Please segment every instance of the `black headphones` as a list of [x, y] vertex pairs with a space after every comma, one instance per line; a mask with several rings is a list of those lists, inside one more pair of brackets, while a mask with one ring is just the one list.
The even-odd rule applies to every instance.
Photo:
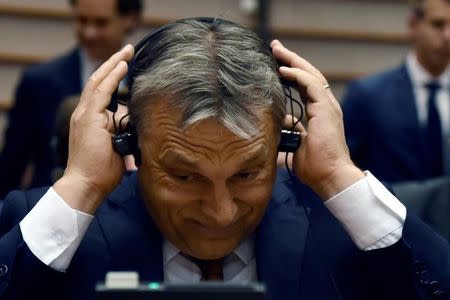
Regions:
[[[212, 26], [225, 23], [236, 25], [235, 23], [217, 18], [202, 17], [198, 18], [192, 18], [179, 20], [161, 27], [144, 37], [135, 47], [135, 54], [132, 61], [129, 63], [128, 82], [129, 92], [133, 84], [134, 78], [139, 70], [138, 66], [140, 62], [138, 61], [140, 53], [150, 45], [155, 44], [164, 32], [176, 24], [188, 20], [195, 20], [206, 24]], [[135, 159], [135, 163], [138, 167], [141, 162], [141, 157], [140, 150], [138, 146], [138, 139], [135, 126], [129, 122], [126, 128], [122, 131], [121, 124], [123, 120], [127, 115], [121, 118], [118, 127], [113, 114], [114, 127], [116, 131], [116, 135], [112, 137], [112, 144], [115, 151], [122, 156], [133, 155]], [[300, 121], [303, 114], [303, 107], [299, 100], [294, 99], [291, 93], [291, 88], [295, 87], [293, 82], [288, 81], [280, 77], [280, 81], [283, 87], [285, 95], [289, 100], [292, 115], [293, 113], [293, 103], [296, 103], [300, 108], [301, 117], [292, 124], [291, 130], [282, 130], [278, 151], [285, 152], [295, 152], [300, 145], [301, 139], [300, 133], [292, 130]], [[118, 96], [118, 90], [113, 94], [107, 109], [115, 114], [117, 110], [119, 101]], [[264, 47], [267, 47], [267, 51], [271, 52], [271, 48], [268, 44], [263, 43]], [[143, 64], [148, 66], [152, 61], [146, 59]], [[147, 68], [141, 68], [144, 70]]]

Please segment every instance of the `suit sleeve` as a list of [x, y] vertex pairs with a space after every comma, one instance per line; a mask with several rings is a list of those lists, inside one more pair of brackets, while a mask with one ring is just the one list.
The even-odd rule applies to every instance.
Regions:
[[371, 299], [450, 299], [450, 245], [446, 240], [434, 232], [414, 215], [408, 212], [403, 231], [403, 235], [401, 240], [392, 246], [382, 249], [370, 251], [363, 254], [366, 256], [365, 263], [368, 280], [371, 284]]
[[[31, 209], [31, 203], [26, 194], [21, 192], [13, 192], [8, 195], [0, 217], [0, 299], [28, 299], [32, 297], [39, 299], [44, 295], [53, 299], [57, 299], [59, 295], [63, 294], [65, 274], [54, 270], [47, 266], [34, 256], [24, 241], [19, 227], [19, 223]], [[39, 197], [46, 191], [43, 189]]]
[[362, 165], [368, 143], [367, 139], [370, 128], [369, 125], [369, 115], [367, 105], [371, 96], [367, 91], [365, 91], [360, 82], [357, 81], [350, 84], [342, 101], [342, 106], [345, 130], [346, 139], [351, 155], [353, 161], [358, 165]]
[[0, 197], [4, 197], [8, 192], [19, 187], [20, 181], [26, 167], [32, 158], [36, 134], [37, 116], [36, 103], [40, 97], [35, 87], [41, 84], [30, 72], [25, 72], [16, 89], [15, 102], [14, 106], [8, 114], [8, 127], [6, 131], [3, 151], [0, 156]]

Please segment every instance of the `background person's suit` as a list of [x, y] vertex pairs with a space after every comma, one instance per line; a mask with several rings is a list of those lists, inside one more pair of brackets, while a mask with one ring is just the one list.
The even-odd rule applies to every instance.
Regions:
[[[425, 300], [444, 289], [450, 290], [450, 249], [447, 242], [424, 225], [413, 216], [407, 216], [403, 240], [385, 249], [366, 252], [359, 251], [337, 221], [310, 190], [300, 184], [291, 182], [285, 172], [279, 172], [269, 207], [256, 233], [255, 242], [258, 278], [267, 284], [269, 300], [278, 299], [288, 300], [303, 299], [418, 299], [410, 292], [416, 290]], [[123, 179], [121, 184], [99, 208], [66, 273], [55, 272], [42, 263], [32, 254], [22, 238], [18, 224], [45, 192], [46, 188], [25, 192], [14, 192], [8, 196], [0, 221], [0, 266], [5, 265], [9, 271], [0, 276], [0, 298], [5, 299], [28, 299], [32, 298], [47, 299], [93, 299], [93, 287], [95, 282], [103, 280], [106, 272], [112, 270], [137, 270], [143, 281], [163, 281], [162, 237], [150, 218], [139, 195], [136, 173]], [[420, 279], [440, 282], [429, 286], [419, 283]], [[419, 269], [428, 271], [417, 275]]]
[[9, 119], [4, 141], [4, 147], [0, 157], [0, 195], [4, 195], [9, 191], [19, 187], [20, 181], [28, 162], [34, 162], [34, 175], [30, 186], [43, 186], [51, 183], [51, 172], [54, 165], [54, 151], [51, 144], [54, 133], [55, 113], [60, 104], [66, 97], [81, 93], [81, 66], [79, 50], [75, 49], [63, 56], [45, 63], [35, 65], [25, 70], [16, 90], [15, 103], [9, 114]]
[[393, 182], [412, 180], [422, 180], [430, 177], [426, 158], [427, 152], [427, 146], [419, 122], [412, 83], [405, 64], [394, 69], [353, 82], [349, 87], [343, 99], [342, 106], [344, 117], [345, 132], [352, 159], [362, 169], [370, 170], [378, 179]]
[[444, 176], [421, 181], [411, 181], [398, 183], [391, 186], [393, 192], [402, 202], [407, 208], [408, 210], [412, 211], [439, 233], [450, 241], [450, 176]]

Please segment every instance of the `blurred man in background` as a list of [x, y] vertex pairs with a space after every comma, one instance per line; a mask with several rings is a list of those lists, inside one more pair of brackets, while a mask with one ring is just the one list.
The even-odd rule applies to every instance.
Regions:
[[32, 162], [33, 172], [30, 186], [37, 186], [46, 185], [52, 182], [51, 175], [55, 160], [52, 142], [55, 132], [55, 114], [61, 102], [69, 96], [80, 94], [83, 87], [91, 73], [103, 62], [120, 48], [124, 43], [126, 37], [138, 24], [142, 9], [142, 0], [71, 0], [70, 4], [73, 11], [75, 32], [78, 43], [77, 47], [66, 54], [48, 62], [30, 67], [24, 72], [16, 90], [15, 104], [9, 114], [9, 122], [5, 137], [5, 145], [0, 156], [0, 195], [3, 196], [12, 189], [19, 188], [25, 170]]
[[369, 169], [380, 179], [391, 182], [397, 182], [438, 177], [450, 173], [450, 99], [449, 95], [450, 73], [449, 69], [450, 51], [450, 0], [423, 0], [417, 2], [409, 19], [408, 26], [412, 49], [406, 58], [405, 63], [393, 69], [355, 82], [351, 84], [343, 100], [343, 109], [347, 140], [353, 160], [363, 169]]

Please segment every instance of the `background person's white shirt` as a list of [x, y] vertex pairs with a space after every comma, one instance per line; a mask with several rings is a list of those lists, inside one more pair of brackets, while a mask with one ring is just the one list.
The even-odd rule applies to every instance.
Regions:
[[[366, 171], [366, 177], [360, 180], [324, 203], [335, 217], [339, 220], [359, 249], [366, 250], [378, 249], [392, 245], [401, 238], [403, 226], [406, 216], [406, 209], [371, 173]], [[20, 228], [24, 239], [33, 254], [44, 263], [54, 269], [61, 271], [66, 270], [88, 227], [93, 218], [91, 215], [72, 209], [51, 187], [42, 198], [20, 223]], [[224, 280], [238, 282], [256, 281], [257, 277], [254, 244], [251, 238], [242, 243], [224, 263]], [[200, 281], [200, 271], [194, 263], [181, 257], [178, 249], [166, 241], [162, 244], [165, 280], [169, 282], [183, 282], [190, 283]]]
[[428, 92], [426, 86], [426, 84], [432, 81], [435, 81], [439, 83], [441, 87], [437, 92], [436, 96], [437, 100], [436, 101], [437, 107], [441, 121], [441, 126], [443, 130], [443, 134], [449, 134], [450, 128], [450, 97], [449, 93], [450, 81], [450, 65], [439, 77], [434, 77], [430, 74], [421, 66], [417, 60], [417, 56], [413, 53], [408, 53], [406, 60], [406, 65], [413, 87], [419, 123], [422, 126], [426, 126], [428, 119]]
[[[81, 84], [82, 88], [84, 88], [91, 75], [100, 67], [103, 62], [98, 60], [91, 59], [87, 54], [86, 51], [81, 48], [79, 53], [80, 55], [81, 69], [80, 67], [81, 79]], [[127, 80], [126, 79], [122, 79], [119, 84], [119, 90], [128, 90]]]
[[434, 77], [425, 70], [420, 64], [417, 59], [417, 56], [413, 53], [409, 53], [406, 59], [406, 66], [412, 83], [418, 121], [421, 127], [425, 127], [428, 123], [428, 107], [429, 93], [425, 84], [435, 81], [442, 87], [437, 91], [436, 98], [436, 104], [441, 123], [443, 146], [443, 155], [444, 169], [447, 174], [450, 174], [450, 64], [440, 76]]

